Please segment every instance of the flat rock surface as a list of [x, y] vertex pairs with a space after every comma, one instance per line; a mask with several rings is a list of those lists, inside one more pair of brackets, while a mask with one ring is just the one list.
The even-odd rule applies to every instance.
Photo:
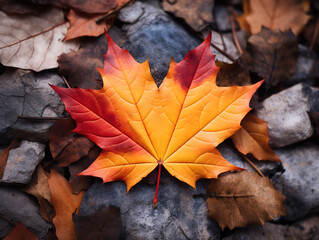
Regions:
[[47, 222], [41, 217], [39, 208], [38, 204], [34, 200], [34, 199], [25, 193], [17, 189], [6, 187], [0, 187], [0, 214], [6, 218], [13, 223], [16, 224], [19, 222], [23, 223], [26, 227], [37, 235], [41, 239], [43, 239], [51, 226], [48, 222]]
[[[230, 55], [235, 59], [236, 59], [239, 57], [239, 53], [232, 39], [226, 34], [221, 34], [217, 32], [213, 31], [212, 32], [212, 38], [211, 42], [215, 45], [222, 50], [226, 52]], [[216, 54], [216, 60], [227, 63], [232, 63], [234, 62], [222, 54], [216, 49], [212, 46], [211, 47], [211, 51], [215, 56]]]
[[310, 213], [319, 212], [319, 160], [319, 147], [317, 144], [310, 141], [306, 141], [295, 145], [280, 149], [274, 150], [283, 163], [285, 170], [286, 171], [277, 178], [274, 178], [274, 184], [275, 188], [282, 192], [286, 199], [285, 204], [287, 215], [283, 218], [289, 221], [293, 221], [303, 217]]
[[269, 143], [270, 147], [283, 147], [298, 142], [302, 141], [311, 137], [313, 133], [313, 128], [308, 113], [307, 113], [310, 109], [307, 95], [304, 93], [302, 84], [297, 84], [297, 85], [273, 95], [261, 102], [260, 106], [255, 112], [258, 117], [267, 122], [268, 133], [270, 138]]
[[32, 141], [47, 141], [49, 128], [53, 125], [54, 121], [35, 121], [18, 119], [19, 115], [35, 117], [61, 117], [64, 110], [64, 106], [58, 96], [49, 85], [65, 86], [61, 77], [52, 71], [44, 71], [36, 73], [30, 71], [22, 70], [9, 69], [0, 76], [0, 143], [8, 143], [13, 138], [20, 138]]
[[6, 221], [1, 218], [0, 219], [0, 238], [2, 238], [8, 233], [12, 230], [13, 227]]
[[81, 203], [79, 215], [90, 215], [97, 211], [102, 207], [111, 205], [120, 208], [122, 220], [122, 231], [121, 235], [126, 239], [215, 239], [219, 239], [221, 231], [219, 227], [212, 221], [207, 218], [207, 206], [204, 198], [193, 196], [196, 194], [205, 193], [207, 184], [207, 181], [199, 181], [197, 184], [197, 192], [191, 187], [170, 176], [164, 170], [162, 173], [158, 196], [158, 206], [154, 210], [152, 206], [152, 201], [154, 197], [156, 186], [143, 183], [139, 183], [135, 186], [127, 193], [125, 184], [121, 182], [115, 182], [103, 184], [99, 182], [92, 185], [86, 193]]
[[9, 152], [3, 176], [0, 182], [9, 183], [15, 183], [26, 184], [30, 182], [34, 171], [36, 167], [45, 156], [45, 145], [40, 143], [23, 140], [18, 148], [12, 149]]
[[189, 49], [193, 49], [199, 45], [201, 41], [193, 36], [177, 23], [166, 13], [160, 7], [159, 3], [151, 4], [139, 2], [136, 2], [130, 6], [125, 8], [120, 11], [119, 19], [125, 23], [127, 23], [122, 27], [127, 33], [127, 40], [124, 44], [123, 47], [127, 49], [138, 62], [143, 62], [149, 59], [152, 76], [153, 76], [158, 86], [166, 75], [168, 70], [171, 58], [173, 57], [176, 62], [182, 61]]
[[[248, 171], [253, 172], [255, 171], [252, 167], [241, 155], [235, 148], [231, 141], [230, 140], [224, 142], [220, 144], [217, 148], [225, 159], [231, 163], [237, 166], [245, 169]], [[281, 173], [283, 170], [281, 163], [277, 162], [269, 161], [259, 161], [257, 160], [252, 162], [255, 164], [260, 171], [266, 176], [271, 178], [274, 174]]]
[[270, 223], [266, 223], [263, 227], [261, 226], [252, 226], [248, 228], [244, 229], [237, 229], [229, 236], [222, 239], [225, 240], [310, 240], [319, 239], [319, 217], [315, 216], [301, 220], [291, 225], [282, 225]]

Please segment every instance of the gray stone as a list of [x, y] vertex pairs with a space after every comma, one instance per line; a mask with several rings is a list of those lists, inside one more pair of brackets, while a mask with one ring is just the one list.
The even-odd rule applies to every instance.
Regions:
[[[236, 59], [239, 57], [239, 53], [235, 45], [231, 39], [227, 34], [221, 34], [217, 32], [212, 31], [212, 38], [211, 42], [221, 49], [223, 50]], [[211, 47], [211, 51], [215, 56], [216, 54], [216, 60], [223, 62], [229, 63], [233, 63], [233, 61], [232, 61], [224, 55], [219, 52], [221, 51], [219, 51], [212, 46]]]
[[3, 176], [0, 182], [9, 183], [17, 183], [26, 184], [30, 182], [34, 171], [36, 167], [39, 163], [44, 157], [45, 153], [45, 145], [40, 143], [23, 140], [18, 148], [13, 149], [9, 151], [9, 153]]
[[286, 88], [299, 83], [302, 82], [312, 82], [312, 80], [309, 76], [317, 58], [317, 54], [313, 53], [312, 51], [310, 55], [308, 52], [308, 48], [305, 46], [299, 44], [298, 46], [300, 53], [297, 60], [296, 69], [296, 73], [285, 81], [283, 83], [285, 87]]
[[293, 221], [303, 217], [308, 214], [319, 211], [319, 160], [319, 146], [311, 141], [307, 141], [296, 145], [274, 150], [281, 160], [285, 169], [285, 172], [277, 177], [273, 178], [276, 189], [282, 192], [286, 199], [284, 203], [287, 213], [287, 215], [283, 218], [289, 221]]
[[219, 31], [223, 32], [227, 31], [231, 31], [231, 24], [230, 20], [231, 12], [229, 7], [221, 4], [215, 3], [213, 11], [214, 20], [216, 21], [217, 29]]
[[11, 224], [1, 218], [0, 219], [0, 238], [2, 238], [6, 235], [12, 230], [13, 226], [9, 225]]
[[311, 87], [310, 86], [310, 90], [308, 94], [309, 97], [308, 101], [309, 99], [310, 108], [310, 112], [319, 112], [319, 88]]
[[[24, 90], [24, 86], [19, 77], [19, 72], [12, 70], [6, 70], [0, 77], [0, 134], [1, 136], [5, 134], [8, 127], [9, 127], [16, 122], [19, 115], [22, 115], [23, 109], [25, 92]], [[2, 142], [2, 138], [0, 138], [1, 143]]]
[[307, 112], [311, 109], [310, 108], [307, 95], [303, 92], [303, 84], [299, 84], [273, 95], [262, 102], [255, 113], [260, 118], [267, 122], [268, 133], [270, 138], [269, 145], [272, 147], [281, 147], [305, 140], [311, 137], [313, 133], [313, 128]]
[[61, 77], [52, 71], [44, 71], [37, 73], [19, 69], [9, 69], [3, 73], [0, 77], [0, 143], [8, 143], [13, 138], [20, 138], [32, 141], [47, 141], [49, 128], [54, 124], [54, 121], [34, 121], [18, 119], [19, 115], [35, 117], [61, 117], [64, 110], [64, 106], [57, 94], [53, 90], [48, 84], [64, 86], [64, 83]]
[[250, 227], [246, 228], [237, 229], [232, 232], [230, 236], [223, 238], [223, 240], [302, 240], [308, 240], [319, 239], [319, 219], [317, 216], [313, 216], [295, 223], [291, 225], [282, 225], [270, 223], [266, 223], [263, 227], [255, 225]]
[[40, 214], [39, 206], [35, 203], [34, 199], [25, 193], [21, 191], [14, 188], [4, 187], [0, 187], [0, 214], [5, 217], [10, 221], [16, 224], [19, 222], [23, 223], [26, 227], [37, 235], [40, 239], [44, 239], [45, 236], [51, 226], [51, 225], [42, 218]]
[[[217, 147], [217, 148], [224, 158], [231, 163], [237, 166], [245, 169], [248, 171], [253, 172], [255, 171], [252, 167], [241, 155], [235, 148], [231, 143], [230, 141], [226, 141], [222, 143]], [[254, 163], [254, 164], [265, 176], [270, 177], [270, 178], [276, 174], [280, 173], [283, 171], [282, 166], [282, 164], [278, 162], [268, 161], [260, 161], [256, 160], [252, 162]]]
[[89, 215], [97, 211], [102, 207], [112, 205], [120, 208], [122, 220], [122, 234], [125, 239], [219, 239], [221, 231], [217, 224], [207, 218], [207, 207], [205, 199], [196, 194], [206, 193], [207, 181], [201, 179], [197, 184], [197, 191], [169, 175], [165, 170], [162, 173], [158, 196], [158, 205], [156, 209], [153, 209], [152, 204], [156, 186], [143, 183], [139, 183], [135, 186], [127, 193], [125, 184], [121, 182], [113, 182], [104, 184], [100, 183], [93, 184], [86, 193], [81, 203], [79, 215]]
[[150, 2], [152, 3], [135, 2], [132, 5], [122, 9], [119, 15], [119, 19], [125, 23], [122, 29], [127, 32], [127, 40], [123, 47], [128, 49], [131, 54], [138, 62], [143, 62], [150, 58], [150, 64], [151, 72], [158, 86], [162, 81], [167, 73], [172, 56], [176, 62], [181, 61], [190, 49], [193, 49], [199, 45], [201, 41], [190, 34], [181, 26], [174, 22], [172, 18], [168, 14], [163, 11], [158, 3]]

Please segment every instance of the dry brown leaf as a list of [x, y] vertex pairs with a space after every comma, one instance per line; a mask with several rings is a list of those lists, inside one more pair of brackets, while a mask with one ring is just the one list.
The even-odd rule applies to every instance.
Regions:
[[[254, 34], [260, 32], [262, 28], [262, 26], [267, 27], [273, 30], [277, 30], [279, 29], [283, 31], [290, 29], [294, 32], [295, 35], [299, 34], [310, 18], [311, 17], [305, 13], [309, 8], [309, 1], [307, 0], [299, 1], [301, 0], [253, 0], [251, 1], [243, 1], [244, 16], [239, 18], [239, 23], [241, 27]], [[245, 19], [250, 27], [247, 30], [247, 24], [245, 23]]]
[[247, 69], [258, 74], [260, 77], [265, 78], [265, 91], [267, 92], [271, 86], [276, 86], [281, 82], [286, 80], [288, 77], [296, 72], [296, 65], [299, 52], [297, 39], [290, 30], [285, 32], [279, 31], [274, 32], [264, 27], [261, 32], [250, 37], [248, 41], [246, 49], [240, 59], [241, 65]]
[[39, 14], [44, 11], [44, 10], [43, 6], [40, 6], [33, 3], [29, 1], [21, 0], [0, 0], [0, 10], [10, 14], [31, 14], [35, 15]]
[[66, 38], [65, 36], [64, 41], [70, 40], [76, 38], [83, 36], [94, 36], [94, 37], [98, 36], [102, 34], [106, 31], [112, 26], [114, 19], [114, 18], [110, 19], [106, 21], [102, 21], [99, 25], [96, 21], [105, 14], [96, 15], [92, 16], [93, 15], [88, 15], [83, 13], [79, 13], [71, 9], [68, 14], [67, 17], [70, 22], [70, 26], [67, 33]]
[[0, 157], [0, 180], [2, 179], [4, 172], [7, 161], [8, 156], [11, 149], [18, 148], [20, 144], [16, 139], [15, 139], [11, 141], [10, 145], [1, 152]]
[[232, 230], [237, 227], [246, 227], [253, 224], [263, 225], [266, 221], [271, 220], [285, 214], [285, 209], [283, 205], [285, 198], [279, 191], [275, 190], [271, 181], [266, 177], [260, 177], [257, 173], [253, 173], [244, 171], [242, 172], [230, 173], [220, 176], [219, 179], [213, 179], [208, 186], [208, 196], [207, 200], [209, 217], [215, 220], [222, 229], [228, 228]]
[[69, 52], [72, 50], [77, 50], [79, 46], [78, 43], [73, 42], [63, 43], [62, 40], [66, 34], [69, 23], [65, 22], [63, 11], [56, 9], [52, 9], [41, 14], [36, 16], [28, 15], [8, 15], [3, 12], [0, 12], [0, 34], [1, 38], [0, 47], [0, 60], [3, 65], [8, 66], [25, 69], [30, 69], [36, 71], [58, 67], [57, 57], [63, 53]]
[[32, 179], [30, 183], [24, 187], [20, 189], [36, 197], [39, 203], [41, 216], [46, 220], [50, 222], [51, 222], [53, 217], [54, 217], [54, 210], [50, 204], [51, 200], [51, 196], [49, 188], [49, 185], [47, 180], [48, 178], [45, 172], [41, 166], [38, 166], [36, 174]]
[[269, 140], [267, 129], [267, 123], [257, 117], [251, 113], [248, 113], [241, 123], [242, 128], [238, 131], [231, 137], [237, 150], [246, 155], [246, 154], [251, 153], [256, 159], [261, 160], [267, 160], [281, 162], [279, 158], [274, 151], [270, 148], [268, 144]]
[[[315, 18], [314, 18], [309, 21], [304, 30], [302, 33], [303, 38], [306, 40], [310, 49], [308, 50], [316, 50], [318, 53], [319, 49], [319, 17]], [[318, 70], [317, 66], [318, 62], [316, 65], [314, 64], [318, 72]], [[319, 2], [318, 3], [319, 5]]]
[[319, 112], [310, 112], [309, 114], [313, 123], [314, 123], [315, 128], [315, 132], [318, 137], [319, 137]]
[[218, 86], [226, 87], [227, 86], [232, 86], [236, 85], [243, 86], [251, 85], [252, 83], [250, 76], [249, 71], [241, 66], [238, 62], [238, 60], [234, 61], [236, 62], [230, 64], [221, 62], [216, 62], [217, 67], [221, 67], [219, 73], [218, 73], [216, 82]]
[[184, 19], [188, 25], [196, 31], [201, 31], [205, 28], [211, 23], [213, 22], [213, 18], [212, 13], [213, 12], [214, 0], [200, 0], [196, 1], [190, 0], [178, 0], [174, 1], [164, 0], [162, 4], [163, 9], [168, 12], [172, 13], [176, 16]]
[[22, 223], [19, 222], [3, 239], [4, 240], [36, 240], [38, 239], [36, 235], [25, 227]]
[[97, 239], [115, 239], [113, 240], [119, 239], [122, 225], [120, 209], [116, 207], [110, 206], [103, 206], [102, 208], [90, 215], [84, 216], [73, 214], [73, 219], [75, 227], [78, 240]]
[[116, 7], [116, 1], [114, 0], [32, 0], [33, 3], [41, 5], [51, 5], [59, 7], [70, 8], [86, 13], [92, 14], [103, 13], [107, 12], [112, 9]]
[[76, 11], [73, 9], [70, 10], [67, 17], [70, 22], [70, 26], [68, 30], [67, 34], [64, 40], [66, 41], [72, 39], [77, 38], [83, 36], [99, 36], [106, 31], [111, 27], [115, 19], [114, 17], [104, 20], [98, 21], [102, 18], [107, 14], [109, 15], [117, 11], [130, 1], [126, 0], [114, 0], [116, 3], [116, 8], [113, 9], [105, 13], [99, 14], [89, 14], [81, 12]]
[[64, 177], [58, 173], [52, 168], [50, 176], [48, 179], [49, 186], [51, 194], [51, 202], [55, 210], [56, 215], [53, 219], [53, 224], [55, 224], [57, 239], [70, 240], [76, 239], [76, 236], [73, 222], [72, 215], [80, 205], [85, 192], [82, 192], [77, 195], [72, 195], [72, 187]]
[[78, 161], [74, 163], [73, 163], [67, 168], [69, 168], [70, 176], [71, 174], [69, 181], [72, 185], [72, 193], [77, 194], [82, 191], [88, 189], [92, 182], [92, 181], [91, 177], [87, 176], [76, 176], [76, 174], [80, 173], [91, 165], [99, 155], [101, 153], [101, 149], [99, 147], [95, 146], [89, 151], [89, 152], [87, 156], [82, 158]]
[[102, 87], [102, 82], [101, 77], [96, 69], [103, 67], [103, 55], [106, 51], [106, 39], [104, 35], [100, 36], [100, 37], [84, 41], [81, 41], [81, 48], [80, 50], [61, 55], [58, 60], [59, 66], [59, 71], [61, 75], [65, 76], [71, 86], [71, 87], [90, 88], [94, 89], [98, 89]]
[[[241, 15], [235, 15], [236, 19], [241, 29], [245, 29], [250, 35], [251, 33], [251, 29], [249, 23], [247, 21], [247, 15], [251, 13], [251, 9], [250, 7], [249, 0], [244, 0], [242, 1], [243, 5], [243, 9], [244, 13]], [[233, 13], [235, 14], [235, 12]]]
[[92, 148], [94, 144], [86, 138], [78, 135], [72, 131], [75, 127], [75, 123], [73, 119], [60, 119], [56, 122], [54, 126], [51, 127], [49, 134], [49, 144], [52, 156], [52, 157], [58, 161], [60, 167], [68, 166], [72, 163], [78, 161], [82, 157], [86, 156], [91, 148]]

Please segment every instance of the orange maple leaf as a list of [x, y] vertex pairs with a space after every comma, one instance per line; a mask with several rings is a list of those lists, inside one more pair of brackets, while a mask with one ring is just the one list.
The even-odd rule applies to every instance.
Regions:
[[[64, 102], [66, 109], [77, 123], [77, 127], [73, 131], [84, 135], [104, 150], [91, 166], [78, 175], [89, 175], [102, 178], [104, 182], [123, 180], [127, 185], [128, 190], [159, 165], [158, 183], [162, 164], [173, 176], [195, 188], [195, 182], [201, 178], [216, 178], [221, 173], [228, 171], [241, 169], [227, 162], [216, 149], [217, 145], [233, 134], [239, 129], [242, 118], [250, 111], [249, 104], [250, 99], [262, 82], [249, 86], [216, 87], [216, 78], [219, 68], [215, 65], [214, 56], [210, 51], [211, 35], [197, 48], [189, 52], [179, 64], [172, 59], [169, 70], [161, 86], [157, 87], [151, 75], [148, 61], [141, 63], [136, 62], [129, 52], [118, 47], [106, 33], [108, 45], [108, 52], [104, 56], [105, 64], [103, 69], [98, 69], [103, 79], [103, 88], [99, 90], [83, 89], [69, 89], [52, 86]], [[157, 189], [153, 204], [157, 203]]]

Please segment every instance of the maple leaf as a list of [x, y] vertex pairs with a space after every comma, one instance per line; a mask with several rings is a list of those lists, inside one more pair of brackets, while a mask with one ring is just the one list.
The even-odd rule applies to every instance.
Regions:
[[291, 28], [294, 34], [298, 35], [311, 17], [305, 13], [309, 10], [310, 5], [308, 0], [298, 1], [300, 0], [260, 0], [258, 1], [244, 0], [243, 3], [244, 14], [237, 19], [241, 28], [245, 29], [249, 32], [254, 34], [260, 32], [262, 26], [268, 27], [273, 30], [279, 29], [283, 31]]
[[[197, 48], [189, 52], [179, 64], [172, 59], [169, 70], [161, 86], [157, 87], [151, 75], [148, 62], [138, 63], [127, 51], [118, 47], [107, 34], [108, 52], [104, 57], [105, 64], [103, 69], [98, 69], [103, 79], [103, 88], [99, 90], [85, 89], [69, 89], [52, 86], [64, 102], [66, 109], [77, 123], [77, 127], [73, 131], [84, 135], [103, 149], [101, 153], [94, 163], [79, 175], [89, 175], [102, 178], [104, 182], [123, 180], [127, 185], [128, 190], [155, 169], [159, 164], [158, 188], [161, 166], [165, 167], [169, 173], [195, 188], [195, 182], [201, 178], [216, 178], [222, 172], [241, 169], [231, 164], [224, 159], [215, 147], [224, 140], [236, 132], [240, 127], [240, 121], [250, 111], [249, 104], [250, 99], [262, 82], [249, 86], [217, 87], [216, 78], [219, 68], [215, 65], [214, 56], [210, 51], [211, 35]], [[157, 191], [153, 202], [156, 206], [157, 200]]]

